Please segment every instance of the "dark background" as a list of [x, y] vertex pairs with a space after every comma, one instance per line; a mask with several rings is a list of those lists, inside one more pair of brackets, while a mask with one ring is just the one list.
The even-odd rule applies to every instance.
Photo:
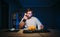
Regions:
[[[25, 9], [30, 8], [33, 10], [34, 14], [34, 16], [36, 16], [42, 23], [46, 28], [59, 29], [60, 29], [60, 0], [0, 0], [0, 29], [8, 29], [12, 27], [12, 19], [11, 21], [12, 15], [11, 17], [12, 13], [17, 12], [20, 14], [21, 14], [23, 13]], [[20, 16], [21, 16], [22, 15], [20, 15]]]

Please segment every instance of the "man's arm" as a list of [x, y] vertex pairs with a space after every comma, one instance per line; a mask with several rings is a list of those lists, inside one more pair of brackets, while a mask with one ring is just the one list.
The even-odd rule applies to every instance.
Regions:
[[22, 19], [19, 24], [19, 28], [21, 28], [25, 25], [25, 21], [27, 20]]
[[38, 27], [38, 31], [39, 30], [43, 29], [44, 26], [42, 24], [36, 17], [35, 20]]
[[26, 21], [28, 17], [26, 15], [26, 13], [19, 24], [20, 28], [21, 28], [25, 25], [25, 21]]

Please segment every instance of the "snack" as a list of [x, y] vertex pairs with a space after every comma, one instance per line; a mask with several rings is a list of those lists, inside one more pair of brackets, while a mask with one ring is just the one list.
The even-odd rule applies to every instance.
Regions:
[[30, 26], [29, 25], [28, 30], [32, 31], [36, 30], [36, 26]]

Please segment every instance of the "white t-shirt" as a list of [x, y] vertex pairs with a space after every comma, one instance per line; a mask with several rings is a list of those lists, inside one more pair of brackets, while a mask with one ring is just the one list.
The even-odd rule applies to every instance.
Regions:
[[[31, 17], [31, 18], [26, 20], [25, 25], [26, 23], [25, 27], [27, 28], [27, 27], [32, 25], [37, 26], [38, 26], [38, 30], [40, 30], [40, 26], [42, 25], [40, 21], [35, 17]], [[22, 23], [23, 18], [21, 21]]]

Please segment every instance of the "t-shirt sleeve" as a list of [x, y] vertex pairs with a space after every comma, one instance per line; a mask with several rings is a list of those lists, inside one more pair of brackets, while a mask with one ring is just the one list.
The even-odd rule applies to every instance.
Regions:
[[38, 20], [40, 19], [35, 18], [36, 25], [38, 26], [38, 29], [40, 29], [40, 26], [43, 24]]

